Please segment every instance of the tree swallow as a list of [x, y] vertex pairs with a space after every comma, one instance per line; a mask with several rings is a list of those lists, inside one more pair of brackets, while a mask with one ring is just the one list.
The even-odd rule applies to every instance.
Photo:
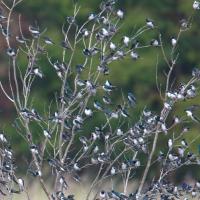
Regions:
[[147, 18], [146, 21], [146, 23], [147, 27], [153, 29], [155, 26], [154, 22], [153, 21], [153, 20]]
[[200, 2], [198, 1], [194, 1], [193, 4], [193, 9], [195, 10], [199, 10], [200, 8]]
[[173, 37], [171, 40], [171, 43], [173, 47], [175, 47], [177, 43], [177, 39]]
[[119, 9], [116, 14], [117, 14], [117, 15], [121, 20], [124, 16], [124, 12], [120, 9]]
[[136, 51], [131, 51], [130, 56], [131, 54], [131, 58], [134, 60], [137, 60], [140, 56], [139, 55]]
[[7, 55], [11, 57], [15, 57], [16, 55], [16, 51], [12, 48], [8, 48], [7, 51]]

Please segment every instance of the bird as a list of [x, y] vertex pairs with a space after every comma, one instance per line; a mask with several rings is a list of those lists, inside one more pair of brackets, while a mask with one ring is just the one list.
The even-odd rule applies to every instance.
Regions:
[[0, 21], [7, 19], [6, 15], [5, 17], [0, 11]]
[[30, 25], [29, 28], [30, 33], [35, 37], [37, 38], [40, 34], [39, 28], [38, 27], [34, 27]]
[[181, 144], [184, 148], [188, 146], [188, 144], [186, 140], [184, 139], [182, 139]]
[[196, 186], [199, 190], [200, 189], [200, 180], [196, 182]]
[[110, 92], [115, 88], [117, 87], [115, 86], [113, 86], [110, 81], [106, 80], [106, 81], [103, 86], [103, 88], [106, 92]]
[[168, 141], [168, 148], [171, 149], [172, 149], [173, 143], [172, 139], [170, 138]]
[[126, 170], [127, 168], [127, 164], [124, 162], [121, 163], [121, 168], [122, 170]]
[[116, 132], [117, 137], [118, 136], [122, 136], [123, 134], [123, 132], [119, 127]]
[[200, 108], [200, 106], [198, 105], [195, 105], [191, 106], [186, 109], [185, 110], [186, 113], [188, 117], [192, 119], [194, 121], [198, 123], [200, 123], [200, 120], [192, 113], [195, 111]]
[[109, 73], [109, 69], [107, 65], [99, 65], [97, 68], [97, 70], [105, 75], [108, 75]]
[[130, 56], [131, 54], [131, 58], [134, 60], [137, 60], [140, 56], [139, 55], [136, 51], [131, 51]]
[[16, 41], [22, 44], [24, 44], [26, 42], [25, 38], [18, 36], [16, 36]]
[[117, 10], [117, 13], [116, 13], [119, 18], [122, 19], [124, 16], [124, 11], [123, 11], [121, 9]]
[[156, 39], [152, 39], [150, 43], [150, 45], [155, 46], [153, 47], [158, 47], [159, 45], [159, 41]]
[[93, 114], [93, 112], [90, 108], [86, 107], [84, 111], [85, 115], [91, 117]]
[[200, 8], [200, 2], [198, 1], [194, 1], [193, 4], [193, 9], [195, 10], [199, 10]]
[[7, 30], [8, 29], [4, 27], [0, 24], [1, 31], [3, 36], [7, 38], [11, 36], [11, 33]]
[[177, 39], [173, 37], [171, 39], [171, 43], [173, 47], [175, 47], [177, 43]]
[[0, 141], [3, 143], [7, 143], [7, 140], [4, 134], [2, 133], [0, 133]]
[[148, 18], [146, 20], [146, 26], [149, 28], [153, 29], [155, 26], [154, 22], [152, 22], [154, 21]]
[[69, 187], [64, 177], [62, 175], [59, 180], [60, 184], [66, 189]]
[[113, 165], [110, 172], [112, 176], [113, 175], [116, 174], [116, 169]]
[[31, 152], [35, 154], [38, 154], [39, 153], [38, 148], [35, 144], [32, 144], [30, 147]]
[[184, 153], [185, 149], [183, 147], [179, 146], [178, 149], [178, 154], [181, 156], [179, 157], [184, 157]]
[[101, 191], [100, 192], [99, 196], [103, 199], [105, 199], [107, 195], [107, 193], [103, 190]]
[[136, 102], [136, 98], [135, 97], [133, 94], [134, 93], [128, 92], [128, 101], [131, 106], [134, 106]]
[[81, 169], [78, 165], [78, 163], [74, 163], [73, 167], [75, 171], [80, 171]]
[[42, 71], [38, 68], [40, 67], [32, 67], [34, 68], [30, 68], [30, 74], [33, 74], [41, 78], [43, 78], [43, 76]]
[[101, 34], [106, 37], [108, 37], [110, 33], [109, 32], [107, 29], [103, 28], [101, 30]]
[[102, 99], [105, 104], [111, 104], [111, 99], [107, 96], [104, 95]]
[[51, 139], [51, 135], [48, 130], [43, 130], [43, 133], [46, 138]]
[[96, 17], [97, 19], [97, 15], [94, 13], [90, 13], [88, 17], [89, 22], [90, 21], [95, 19]]
[[173, 120], [173, 124], [179, 124], [181, 120], [178, 118], [180, 117], [174, 116]]
[[129, 45], [130, 39], [128, 36], [123, 36], [122, 40], [125, 46], [127, 47]]
[[11, 57], [15, 57], [16, 55], [16, 51], [12, 48], [9, 47], [7, 50], [7, 55]]
[[94, 106], [94, 108], [98, 109], [96, 110], [101, 110], [102, 112], [103, 108], [103, 105], [102, 107], [101, 103], [96, 100], [95, 100], [93, 104]]
[[34, 171], [30, 169], [28, 169], [28, 171], [32, 176], [37, 177], [37, 176], [41, 177], [42, 175], [41, 171]]
[[109, 47], [112, 51], [115, 51], [117, 47], [116, 44], [115, 44], [112, 42], [110, 42]]
[[126, 109], [124, 107], [123, 109], [121, 105], [118, 105], [118, 108], [122, 116], [126, 118], [130, 116], [129, 115]]
[[53, 45], [55, 43], [48, 37], [46, 36], [43, 38], [45, 43], [49, 45]]
[[87, 37], [90, 35], [90, 31], [88, 30], [89, 29], [83, 28], [81, 31], [82, 36], [86, 38]]
[[96, 145], [94, 149], [93, 150], [94, 155], [95, 154], [99, 151], [99, 147], [97, 146]]
[[22, 192], [24, 189], [24, 180], [22, 178], [18, 178], [17, 180], [17, 184], [18, 182], [20, 192]]

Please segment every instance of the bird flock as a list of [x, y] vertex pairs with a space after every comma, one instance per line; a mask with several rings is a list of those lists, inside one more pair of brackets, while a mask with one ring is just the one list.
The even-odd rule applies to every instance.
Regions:
[[[66, 17], [62, 28], [63, 40], [57, 42], [46, 35], [47, 31], [36, 25], [31, 25], [27, 27], [29, 34], [25, 37], [23, 33], [15, 36], [10, 29], [11, 23], [10, 15], [5, 16], [2, 9], [0, 13], [0, 27], [2, 35], [8, 46], [5, 52], [12, 64], [14, 83], [10, 84], [12, 93], [10, 97], [4, 89], [4, 94], [13, 102], [17, 113], [17, 117], [13, 124], [15, 131], [23, 137], [29, 152], [27, 171], [27, 176], [31, 179], [39, 181], [48, 199], [57, 200], [74, 200], [76, 195], [67, 193], [70, 186], [69, 176], [78, 184], [82, 183], [81, 174], [86, 169], [99, 170], [85, 199], [89, 200], [93, 192], [97, 194], [92, 199], [136, 200], [140, 199], [147, 200], [160, 199], [164, 200], [179, 199], [199, 196], [200, 188], [200, 181], [196, 179], [194, 184], [183, 182], [177, 185], [170, 181], [169, 175], [183, 166], [200, 165], [200, 156], [191, 150], [192, 142], [185, 139], [189, 132], [188, 122], [199, 126], [200, 122], [197, 112], [200, 108], [200, 105], [191, 105], [186, 108], [181, 116], [175, 115], [174, 107], [177, 103], [195, 99], [198, 95], [198, 86], [200, 79], [200, 69], [194, 68], [189, 81], [176, 86], [170, 84], [170, 70], [166, 81], [168, 85], [162, 95], [162, 111], [153, 111], [147, 106], [141, 110], [137, 120], [132, 119], [137, 108], [138, 100], [136, 93], [130, 89], [125, 93], [117, 83], [111, 81], [112, 71], [111, 63], [120, 62], [124, 59], [130, 59], [135, 63], [143, 56], [139, 49], [148, 48], [156, 48], [163, 51], [163, 44], [160, 36], [150, 39], [148, 44], [142, 44], [141, 37], [149, 32], [158, 31], [158, 26], [152, 19], [147, 18], [142, 26], [131, 36], [125, 35], [119, 38], [120, 26], [126, 14], [124, 10], [118, 7], [116, 0], [107, 0], [101, 2], [98, 13], [90, 13], [83, 24], [78, 21], [77, 16], [79, 9], [75, 3], [74, 15]], [[0, 135], [0, 195], [19, 194], [26, 191], [26, 184], [23, 177], [18, 177], [18, 168], [14, 156], [14, 151], [11, 146], [12, 138], [2, 131]], [[60, 92], [55, 92], [54, 106], [49, 106], [49, 111], [43, 113], [36, 108], [31, 94], [33, 86], [38, 79], [46, 85], [47, 77], [45, 66], [40, 65], [40, 58], [46, 58], [46, 64], [58, 80]], [[160, 170], [157, 176], [147, 183], [144, 174], [145, 188], [141, 181], [137, 189], [129, 194], [127, 192], [127, 184], [133, 180], [137, 180], [137, 172], [145, 168], [149, 171], [148, 165], [153, 166], [158, 166]], [[20, 71], [16, 76], [16, 61], [21, 54], [26, 56], [26, 71]], [[53, 178], [54, 186], [50, 192], [45, 182], [45, 172], [44, 167], [46, 167]], [[169, 38], [169, 45], [172, 50], [172, 59], [176, 52], [180, 36]], [[115, 187], [115, 180], [118, 176], [124, 182], [124, 191], [118, 192]], [[190, 26], [189, 22], [183, 18], [179, 27], [182, 32], [188, 30]], [[56, 57], [49, 52], [50, 47], [61, 53], [60, 57]], [[112, 187], [104, 189], [103, 182], [111, 179]], [[192, 6], [194, 10], [200, 10], [200, 2], [195, 0]], [[160, 147], [157, 143], [157, 136], [167, 142]], [[177, 59], [173, 59], [170, 66], [171, 71]], [[9, 41], [14, 37], [16, 41], [15, 45]], [[75, 59], [74, 54], [81, 56], [79, 60]], [[174, 115], [172, 121], [168, 115]], [[116, 93], [121, 98], [116, 99]], [[13, 1], [14, 8], [17, 1]], [[99, 122], [94, 121], [99, 118]]]

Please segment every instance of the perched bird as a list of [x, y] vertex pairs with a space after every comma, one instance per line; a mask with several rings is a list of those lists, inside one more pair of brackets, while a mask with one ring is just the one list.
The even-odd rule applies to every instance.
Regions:
[[196, 186], [199, 190], [200, 189], [200, 180], [196, 182]]
[[102, 27], [101, 33], [103, 36], [108, 37], [110, 33], [109, 32], [107, 29], [103, 28]]
[[152, 22], [154, 21], [148, 18], [146, 20], [146, 26], [149, 28], [153, 29], [155, 26], [154, 22]]
[[159, 41], [156, 39], [152, 39], [150, 43], [152, 46], [157, 47], [159, 46]]
[[112, 176], [113, 175], [116, 174], [116, 169], [113, 165], [110, 172]]
[[111, 99], [107, 96], [103, 96], [103, 98], [102, 99], [105, 104], [111, 104]]
[[108, 75], [109, 73], [109, 69], [107, 65], [99, 65], [97, 68], [97, 70], [105, 75]]
[[60, 184], [66, 189], [69, 187], [64, 177], [62, 175], [59, 180]]
[[93, 20], [97, 18], [97, 15], [94, 13], [90, 13], [88, 17], [89, 22], [90, 21]]
[[123, 36], [122, 40], [125, 46], [127, 47], [129, 45], [130, 39], [128, 36]]
[[22, 192], [24, 189], [24, 180], [22, 178], [18, 178], [17, 180], [17, 184], [18, 182], [20, 192]]
[[184, 139], [182, 139], [181, 144], [184, 148], [188, 146], [188, 144], [186, 140]]
[[75, 171], [80, 171], [81, 169], [78, 165], [78, 163], [74, 163], [73, 167]]
[[136, 51], [131, 51], [130, 55], [133, 60], [137, 60], [140, 56], [139, 55]]
[[117, 87], [115, 86], [113, 86], [110, 81], [106, 80], [105, 85], [104, 83], [103, 88], [106, 92], [110, 92], [115, 88]]
[[34, 171], [30, 169], [28, 169], [28, 171], [32, 176], [37, 177], [37, 176], [41, 177], [42, 176], [42, 172], [40, 171]]
[[93, 113], [93, 112], [90, 108], [86, 107], [84, 111], [85, 115], [89, 117], [91, 117]]
[[48, 37], [46, 36], [43, 38], [45, 43], [49, 45], [53, 45], [55, 43]]
[[117, 47], [113, 42], [110, 42], [109, 47], [112, 51], [115, 51]]
[[124, 162], [121, 163], [121, 168], [122, 170], [126, 170], [127, 168], [127, 164]]
[[99, 110], [103, 110], [103, 106], [100, 104], [101, 103], [95, 100], [93, 104], [96, 109]]
[[136, 98], [135, 97], [133, 94], [134, 93], [128, 92], [128, 101], [131, 106], [134, 106], [136, 102]]
[[8, 48], [7, 51], [7, 55], [11, 57], [15, 57], [16, 55], [16, 51], [12, 48]]
[[29, 28], [30, 33], [36, 38], [39, 37], [40, 33], [40, 32], [38, 27], [34, 27], [30, 25]]
[[200, 2], [198, 1], [194, 1], [193, 4], [193, 9], [195, 10], [199, 10], [200, 8]]
[[3, 12], [0, 12], [0, 21], [7, 19], [8, 18], [1, 13]]
[[124, 107], [123, 109], [121, 105], [118, 105], [118, 108], [122, 116], [126, 118], [130, 116], [129, 115], [126, 109]]
[[121, 20], [124, 16], [124, 12], [120, 9], [119, 9], [116, 14], [117, 14], [117, 15]]
[[116, 132], [117, 137], [118, 136], [122, 136], [123, 134], [123, 132], [119, 127]]
[[0, 141], [3, 143], [7, 143], [7, 140], [4, 134], [2, 133], [0, 133]]
[[87, 31], [89, 30], [85, 28], [81, 30], [81, 32], [84, 38], [85, 36], [85, 38], [88, 37], [90, 35], [90, 31]]
[[43, 133], [46, 138], [51, 139], [51, 135], [48, 130], [43, 130]]
[[38, 148], [35, 144], [32, 144], [30, 147], [31, 152], [35, 154], [38, 154], [39, 153]]
[[104, 190], [100, 191], [99, 197], [100, 196], [102, 199], [106, 198], [107, 194]]
[[179, 146], [178, 149], [178, 154], [181, 156], [179, 157], [184, 157], [184, 153], [185, 149], [183, 147]]
[[194, 105], [189, 107], [185, 110], [185, 111], [188, 117], [189, 117], [194, 121], [198, 123], [200, 123], [200, 121], [195, 115], [194, 117], [194, 113], [192, 112], [194, 112], [200, 108], [200, 106], [198, 105]]
[[177, 43], [177, 39], [173, 37], [171, 39], [171, 43], [173, 47], [175, 47]]
[[180, 122], [180, 121], [179, 117], [175, 116], [174, 116], [173, 120], [173, 124], [179, 124]]
[[97, 146], [95, 146], [94, 150], [93, 148], [93, 153], [95, 153], [95, 154], [99, 151], [99, 147]]
[[3, 36], [7, 38], [11, 36], [11, 33], [6, 29], [8, 28], [6, 28], [2, 25], [0, 23], [1, 32]]
[[22, 44], [24, 44], [26, 42], [25, 38], [18, 36], [16, 36], [16, 41]]
[[43, 78], [43, 76], [42, 71], [38, 68], [40, 67], [32, 67], [34, 68], [30, 68], [30, 74], [33, 74], [41, 78]]
[[171, 149], [172, 149], [173, 143], [172, 139], [170, 138], [168, 141], [168, 148]]

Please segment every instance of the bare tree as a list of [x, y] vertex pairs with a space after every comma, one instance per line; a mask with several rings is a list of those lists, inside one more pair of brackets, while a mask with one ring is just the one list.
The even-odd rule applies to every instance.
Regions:
[[[174, 111], [174, 104], [196, 97], [197, 93], [196, 87], [200, 79], [200, 70], [195, 68], [192, 73], [191, 79], [177, 87], [172, 82], [172, 74], [180, 56], [177, 48], [181, 34], [190, 29], [192, 16], [187, 19], [181, 21], [180, 29], [176, 37], [171, 39], [171, 48], [170, 55], [166, 54], [165, 48], [162, 41], [162, 34], [154, 21], [147, 18], [144, 26], [135, 31], [133, 35], [123, 36], [120, 41], [116, 39], [120, 32], [120, 27], [124, 17], [124, 11], [116, 8], [116, 0], [109, 0], [101, 2], [99, 12], [90, 14], [83, 24], [79, 24], [77, 18], [80, 8], [78, 4], [74, 2], [74, 11], [72, 16], [67, 17], [62, 27], [63, 39], [60, 44], [56, 44], [52, 39], [46, 36], [46, 30], [42, 30], [37, 26], [29, 26], [30, 37], [25, 38], [22, 30], [20, 16], [19, 21], [20, 35], [16, 36], [18, 46], [14, 48], [10, 41], [14, 37], [11, 31], [11, 26], [16, 26], [12, 22], [13, 9], [23, 0], [13, 0], [11, 5], [4, 1], [0, 2], [8, 13], [5, 17], [3, 9], [0, 16], [1, 30], [8, 47], [6, 51], [9, 61], [9, 81], [10, 91], [6, 91], [0, 81], [1, 89], [9, 101], [13, 103], [17, 113], [15, 125], [16, 134], [20, 134], [29, 148], [32, 159], [26, 171], [39, 182], [48, 199], [73, 200], [73, 194], [68, 194], [69, 183], [67, 177], [71, 176], [76, 182], [81, 182], [80, 172], [87, 168], [95, 167], [98, 171], [90, 185], [86, 199], [159, 199], [179, 199], [182, 195], [186, 200], [188, 196], [199, 196], [200, 182], [196, 181], [194, 185], [187, 183], [176, 185], [168, 180], [169, 175], [183, 166], [200, 164], [199, 156], [189, 151], [189, 147], [197, 140], [199, 136], [188, 142], [183, 139], [188, 129], [185, 124], [189, 119], [199, 125], [199, 119], [195, 116], [195, 112], [200, 106], [192, 105], [185, 110], [185, 115], [179, 117], [175, 116], [171, 124], [168, 123], [170, 114]], [[162, 103], [162, 109], [157, 113], [145, 107], [142, 111], [137, 122], [133, 124], [131, 117], [137, 102], [136, 98], [132, 92], [126, 94], [104, 77], [110, 73], [110, 64], [131, 57], [134, 63], [140, 58], [139, 51], [143, 48], [159, 48], [167, 66], [165, 89], [161, 89], [158, 80], [158, 74], [156, 74], [156, 82]], [[0, 153], [0, 174], [1, 196], [11, 196], [16, 193], [27, 192], [27, 198], [30, 199], [23, 178], [18, 178], [16, 174], [16, 168], [10, 144], [5, 134], [1, 132], [0, 137], [1, 146]], [[55, 98], [52, 103], [56, 105], [56, 110], [50, 105], [47, 112], [39, 113], [34, 107], [35, 103], [32, 93], [32, 88], [38, 79], [47, 79], [39, 62], [40, 58], [45, 58], [55, 72], [56, 76], [60, 81], [60, 92], [55, 94]], [[123, 192], [117, 192], [114, 188], [110, 191], [103, 189], [104, 182], [118, 176], [124, 185]], [[128, 194], [127, 190], [129, 183], [133, 180], [138, 169], [144, 166], [144, 171], [136, 191]], [[99, 127], [91, 124], [89, 137], [84, 131], [85, 126], [97, 115], [101, 115], [104, 120]], [[152, 39], [149, 44], [142, 45], [137, 41], [147, 33], [153, 31], [158, 34], [158, 38]], [[154, 164], [160, 164], [160, 171], [158, 177], [147, 182], [147, 175]], [[169, 151], [154, 155], [159, 150], [158, 139], [166, 135], [170, 138], [165, 146]], [[54, 178], [53, 186], [50, 190], [43, 174], [44, 166], [48, 166], [50, 172]], [[61, 49], [60, 57], [55, 59], [48, 50], [47, 46]], [[112, 99], [112, 94], [117, 91], [121, 94], [121, 104], [116, 104]], [[25, 66], [20, 66], [18, 59], [21, 55], [27, 58]], [[198, 10], [200, 3], [196, 0], [193, 5], [194, 10]], [[33, 125], [37, 127], [38, 137], [36, 141], [34, 130]], [[76, 53], [81, 55], [80, 61], [75, 59]], [[141, 163], [141, 155], [146, 157], [145, 163]]]

